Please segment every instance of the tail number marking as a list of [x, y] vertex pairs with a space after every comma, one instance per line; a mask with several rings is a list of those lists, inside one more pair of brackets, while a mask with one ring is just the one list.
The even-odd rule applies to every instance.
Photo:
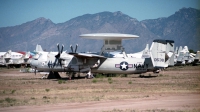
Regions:
[[163, 62], [166, 61], [162, 58], [154, 58], [154, 61], [157, 62]]

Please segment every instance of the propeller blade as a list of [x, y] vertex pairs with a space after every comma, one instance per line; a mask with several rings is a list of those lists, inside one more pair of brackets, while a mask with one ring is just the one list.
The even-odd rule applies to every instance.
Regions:
[[78, 45], [79, 44], [76, 44], [75, 53], [76, 53]]
[[62, 45], [61, 52], [62, 54], [63, 51], [64, 45]]
[[58, 52], [60, 53], [59, 43], [58, 45], [57, 43]]
[[73, 54], [73, 48], [71, 44], [70, 47]]

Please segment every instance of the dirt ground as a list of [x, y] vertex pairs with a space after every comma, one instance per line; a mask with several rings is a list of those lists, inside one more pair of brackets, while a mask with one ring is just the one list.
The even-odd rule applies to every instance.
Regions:
[[[92, 79], [76, 78], [70, 81], [65, 73], [60, 73], [63, 79], [41, 79], [42, 74], [37, 73], [36, 75], [33, 73], [21, 73], [19, 69], [12, 69], [0, 68], [0, 111], [13, 112], [20, 112], [51, 111], [55, 111], [62, 112], [66, 111], [73, 112], [119, 112], [142, 111], [153, 112], [160, 111], [164, 112], [168, 111], [172, 112], [181, 111], [187, 112], [189, 111], [196, 112], [200, 112], [200, 66], [178, 66], [176, 67], [172, 67], [158, 73], [156, 77], [150, 77], [140, 78], [138, 74], [129, 75], [127, 76], [121, 75], [114, 77], [109, 77], [99, 76]], [[146, 76], [156, 76], [151, 72], [144, 74]]]

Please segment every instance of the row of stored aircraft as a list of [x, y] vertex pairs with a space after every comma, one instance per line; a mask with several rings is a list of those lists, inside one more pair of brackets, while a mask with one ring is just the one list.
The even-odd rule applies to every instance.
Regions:
[[74, 50], [71, 45], [71, 52], [63, 52], [64, 46], [60, 47], [57, 43], [58, 52], [46, 52], [42, 51], [42, 50], [38, 52], [38, 57], [33, 59], [31, 62], [31, 66], [36, 70], [42, 72], [49, 72], [49, 76], [53, 77], [58, 78], [60, 77], [58, 72], [69, 72], [72, 76], [74, 72], [75, 73], [87, 73], [89, 77], [93, 74], [96, 73], [132, 74], [139, 73], [144, 73], [150, 71], [157, 72], [161, 69], [165, 68], [169, 66], [174, 66], [175, 55], [174, 48], [174, 40], [165, 40], [157, 39], [152, 42], [150, 50], [148, 44], [143, 51], [136, 53], [126, 54], [126, 53], [122, 45], [122, 39], [132, 39], [140, 37], [136, 35], [125, 34], [103, 33], [96, 33], [94, 34], [84, 34], [80, 35], [81, 38], [92, 39], [100, 39], [104, 41], [103, 45], [100, 52], [92, 53], [76, 53], [78, 46], [77, 44]]
[[[64, 46], [61, 46], [61, 50], [59, 44], [57, 44], [58, 52], [49, 52], [43, 51], [41, 46], [37, 45], [33, 56], [30, 52], [24, 53], [18, 53], [9, 51], [5, 53], [1, 53], [1, 58], [0, 62], [5, 65], [18, 64], [20, 62], [26, 64], [30, 64], [32, 68], [36, 71], [43, 72], [47, 72], [50, 74], [49, 77], [60, 78], [58, 72], [68, 72], [72, 75], [75, 73], [87, 73], [89, 78], [94, 73], [104, 73], [125, 74], [144, 73], [150, 71], [157, 72], [161, 69], [171, 66], [177, 65], [181, 65], [191, 63], [195, 63], [199, 62], [199, 52], [196, 54], [190, 54], [186, 45], [183, 49], [180, 46], [179, 49], [174, 50], [174, 40], [163, 40], [159, 39], [153, 40], [151, 47], [147, 44], [145, 49], [142, 52], [126, 54], [125, 50], [122, 45], [122, 39], [132, 39], [140, 37], [136, 35], [125, 34], [105, 33], [97, 33], [93, 34], [84, 34], [80, 35], [81, 38], [92, 39], [100, 39], [104, 41], [103, 45], [100, 52], [93, 53], [89, 52], [83, 53], [77, 53], [78, 43], [73, 50], [73, 46], [71, 46], [71, 52], [63, 52]], [[33, 57], [30, 59], [31, 55]]]
[[30, 60], [31, 56], [30, 52], [13, 52], [10, 50], [6, 52], [0, 52], [0, 65], [3, 66], [7, 66], [8, 68], [13, 66], [16, 67], [21, 67], [21, 65], [23, 65], [28, 66], [26, 65], [30, 64]]
[[199, 64], [200, 55], [200, 51], [196, 51], [198, 52], [196, 54], [192, 53], [190, 53], [187, 46], [183, 46], [185, 47], [183, 49], [181, 45], [179, 48], [177, 46], [175, 51], [174, 55], [175, 54], [174, 58], [175, 56], [175, 61], [174, 59], [175, 65], [182, 65], [193, 64], [194, 65]]

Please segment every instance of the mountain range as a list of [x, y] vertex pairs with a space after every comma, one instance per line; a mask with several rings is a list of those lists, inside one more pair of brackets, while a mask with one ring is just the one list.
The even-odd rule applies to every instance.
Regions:
[[61, 23], [55, 24], [49, 19], [41, 17], [32, 21], [29, 21], [20, 25], [5, 27], [0, 27], [0, 51], [6, 51], [10, 50], [15, 51], [33, 51], [38, 43], [47, 51], [57, 51], [56, 43], [65, 45], [64, 50], [70, 51], [70, 45], [75, 46], [75, 44], [79, 44], [78, 52], [88, 51], [95, 52], [99, 51], [103, 44], [103, 40], [99, 40], [83, 39], [78, 36], [82, 34], [93, 33], [123, 33], [136, 35], [140, 36], [139, 38], [130, 40], [123, 40], [123, 44], [126, 52], [137, 52], [144, 49], [147, 44], [151, 45], [151, 44], [154, 39], [158, 39], [175, 40], [175, 46], [188, 46], [188, 48], [195, 51], [200, 50], [200, 10], [192, 8], [183, 8], [168, 17], [163, 17], [155, 19], [148, 19], [141, 21], [139, 21], [135, 18], [129, 16], [119, 11], [115, 12], [102, 12], [94, 14], [87, 14], [73, 18], [68, 21]]

